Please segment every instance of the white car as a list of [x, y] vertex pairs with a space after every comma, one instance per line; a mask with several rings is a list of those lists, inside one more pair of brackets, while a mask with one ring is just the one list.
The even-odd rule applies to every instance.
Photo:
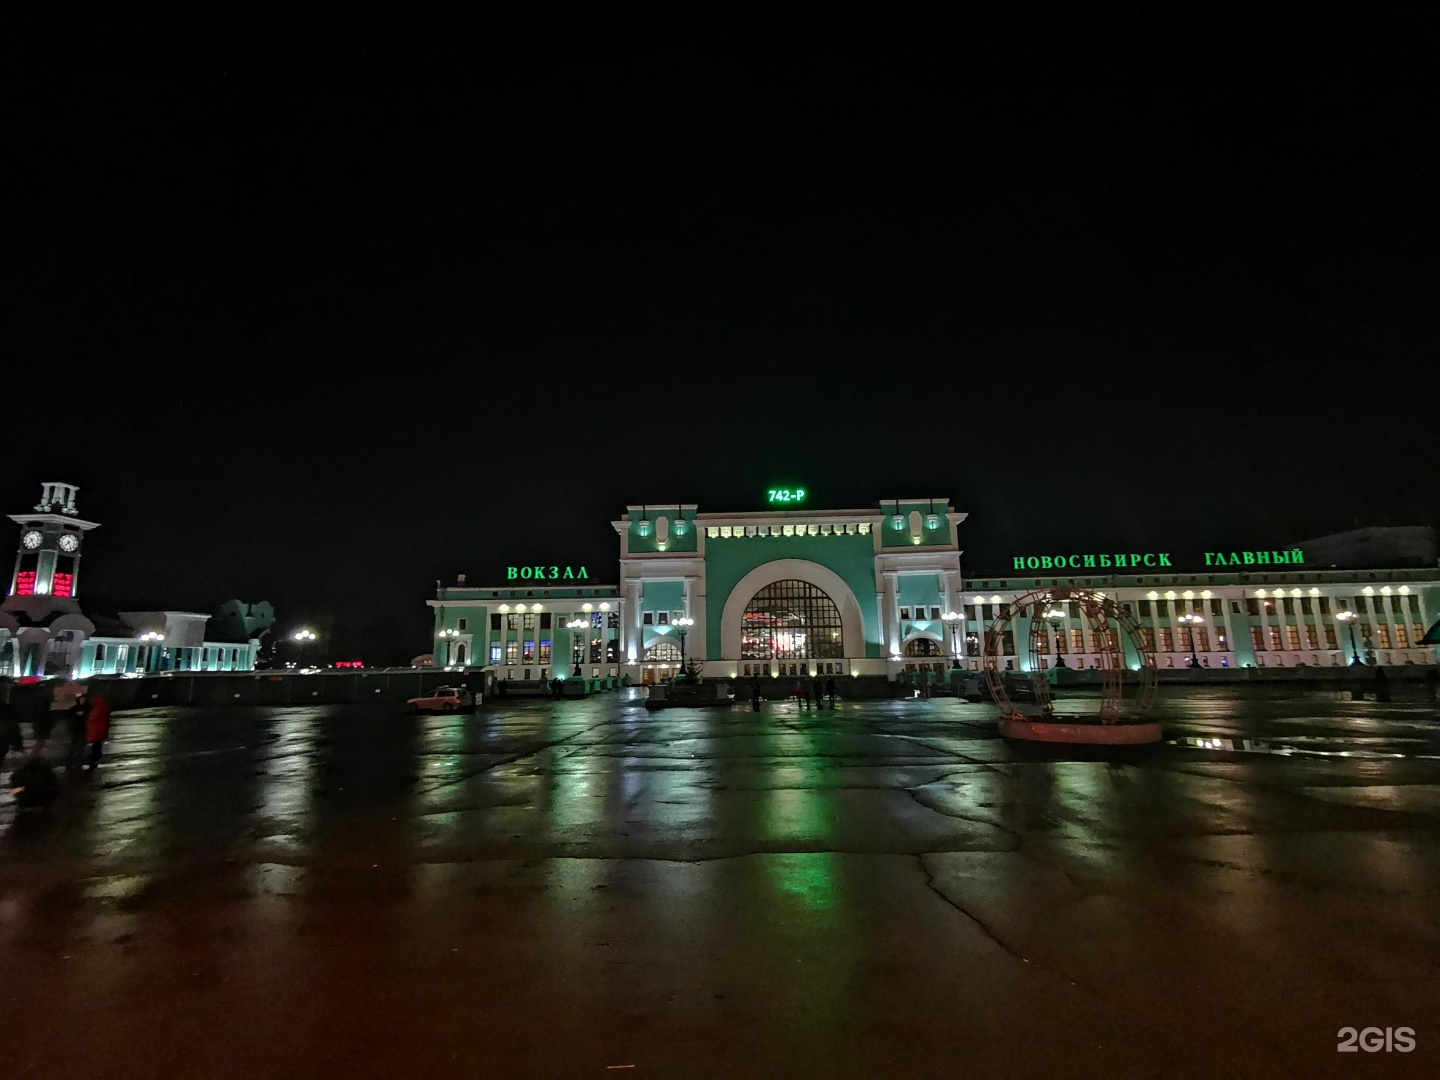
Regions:
[[463, 687], [441, 686], [428, 695], [409, 699], [408, 703], [421, 711], [444, 712], [456, 712], [471, 708], [473, 704], [473, 698], [469, 690]]

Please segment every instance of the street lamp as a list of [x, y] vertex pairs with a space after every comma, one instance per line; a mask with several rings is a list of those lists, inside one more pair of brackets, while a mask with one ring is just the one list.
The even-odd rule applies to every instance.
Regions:
[[297, 643], [299, 651], [299, 665], [302, 671], [305, 667], [304, 662], [305, 648], [307, 644], [316, 640], [316, 634], [308, 629], [302, 629], [291, 635], [292, 640]]
[[446, 659], [447, 661], [446, 667], [449, 668], [454, 663], [454, 647], [453, 643], [459, 636], [459, 630], [451, 627], [438, 631], [437, 638], [447, 643]]
[[950, 630], [952, 641], [952, 668], [960, 668], [960, 626], [964, 617], [955, 611], [951, 610], [942, 614], [942, 620]]
[[153, 669], [154, 646], [165, 639], [165, 634], [155, 631], [148, 631], [138, 635], [138, 640], [146, 643], [145, 649], [144, 660], [142, 667], [147, 673]]
[[685, 642], [688, 629], [694, 625], [694, 619], [684, 616], [680, 616], [674, 620], [673, 625], [677, 628], [680, 639], [681, 653], [681, 661], [680, 670], [682, 675], [686, 673], [686, 657]]
[[1059, 607], [1052, 607], [1044, 612], [1043, 618], [1049, 622], [1055, 635], [1056, 667], [1066, 667], [1065, 661], [1061, 651], [1061, 634], [1063, 634], [1063, 624], [1066, 614], [1064, 609]]
[[573, 677], [582, 677], [582, 669], [584, 641], [580, 637], [580, 631], [589, 627], [589, 620], [582, 617], [577, 617], [564, 624], [571, 633], [572, 655], [574, 666]]
[[1188, 627], [1191, 650], [1191, 665], [1194, 669], [1199, 666], [1195, 646], [1196, 627], [1204, 621], [1204, 617], [1198, 614], [1186, 613], [1177, 617], [1178, 622]]
[[1352, 666], [1361, 666], [1362, 662], [1359, 656], [1356, 646], [1354, 627], [1354, 623], [1358, 616], [1356, 612], [1347, 609], [1336, 613], [1336, 618], [1347, 625], [1349, 629], [1349, 637], [1352, 650]]

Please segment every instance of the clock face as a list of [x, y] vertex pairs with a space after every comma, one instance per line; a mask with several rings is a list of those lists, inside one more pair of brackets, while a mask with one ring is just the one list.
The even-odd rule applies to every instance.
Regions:
[[43, 541], [43, 537], [42, 533], [36, 530], [32, 530], [25, 533], [22, 539], [23, 546], [29, 549], [34, 549], [39, 547]]
[[67, 533], [61, 536], [59, 540], [59, 545], [61, 549], [67, 552], [73, 552], [79, 548], [79, 539], [75, 534]]

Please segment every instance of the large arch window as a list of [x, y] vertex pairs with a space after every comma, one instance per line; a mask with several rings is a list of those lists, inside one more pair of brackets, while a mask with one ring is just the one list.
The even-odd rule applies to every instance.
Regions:
[[669, 662], [678, 663], [681, 658], [681, 650], [675, 643], [667, 640], [663, 640], [655, 643], [647, 650], [645, 658], [646, 662]]
[[905, 643], [903, 650], [904, 655], [908, 657], [928, 657], [944, 655], [944, 650], [939, 642], [927, 637], [916, 637]]
[[775, 581], [764, 587], [751, 599], [742, 616], [741, 635], [741, 660], [798, 660], [840, 658], [845, 656], [842, 624], [838, 607], [828, 594], [808, 582], [795, 579]]

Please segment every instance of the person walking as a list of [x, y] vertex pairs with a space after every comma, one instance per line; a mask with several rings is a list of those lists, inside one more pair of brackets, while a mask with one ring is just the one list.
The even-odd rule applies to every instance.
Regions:
[[0, 679], [0, 764], [12, 749], [23, 754], [24, 744], [21, 732], [18, 708], [12, 701], [13, 683], [8, 679]]
[[825, 688], [826, 694], [829, 699], [829, 704], [831, 709], [835, 708], [837, 690], [835, 681], [833, 677], [826, 678]]
[[82, 688], [72, 705], [67, 711], [66, 722], [68, 739], [67, 748], [67, 761], [72, 766], [82, 764], [87, 738], [87, 720], [91, 705], [86, 688]]
[[104, 743], [108, 737], [110, 726], [110, 706], [108, 700], [102, 695], [97, 695], [90, 704], [86, 719], [85, 736], [89, 745], [89, 755], [88, 768], [93, 771], [100, 762]]
[[752, 705], [753, 711], [758, 712], [761, 710], [762, 698], [760, 683], [758, 680], [754, 682], [752, 690]]
[[797, 703], [800, 707], [809, 709], [809, 702], [808, 691], [805, 686], [803, 681], [797, 681], [795, 688]]

